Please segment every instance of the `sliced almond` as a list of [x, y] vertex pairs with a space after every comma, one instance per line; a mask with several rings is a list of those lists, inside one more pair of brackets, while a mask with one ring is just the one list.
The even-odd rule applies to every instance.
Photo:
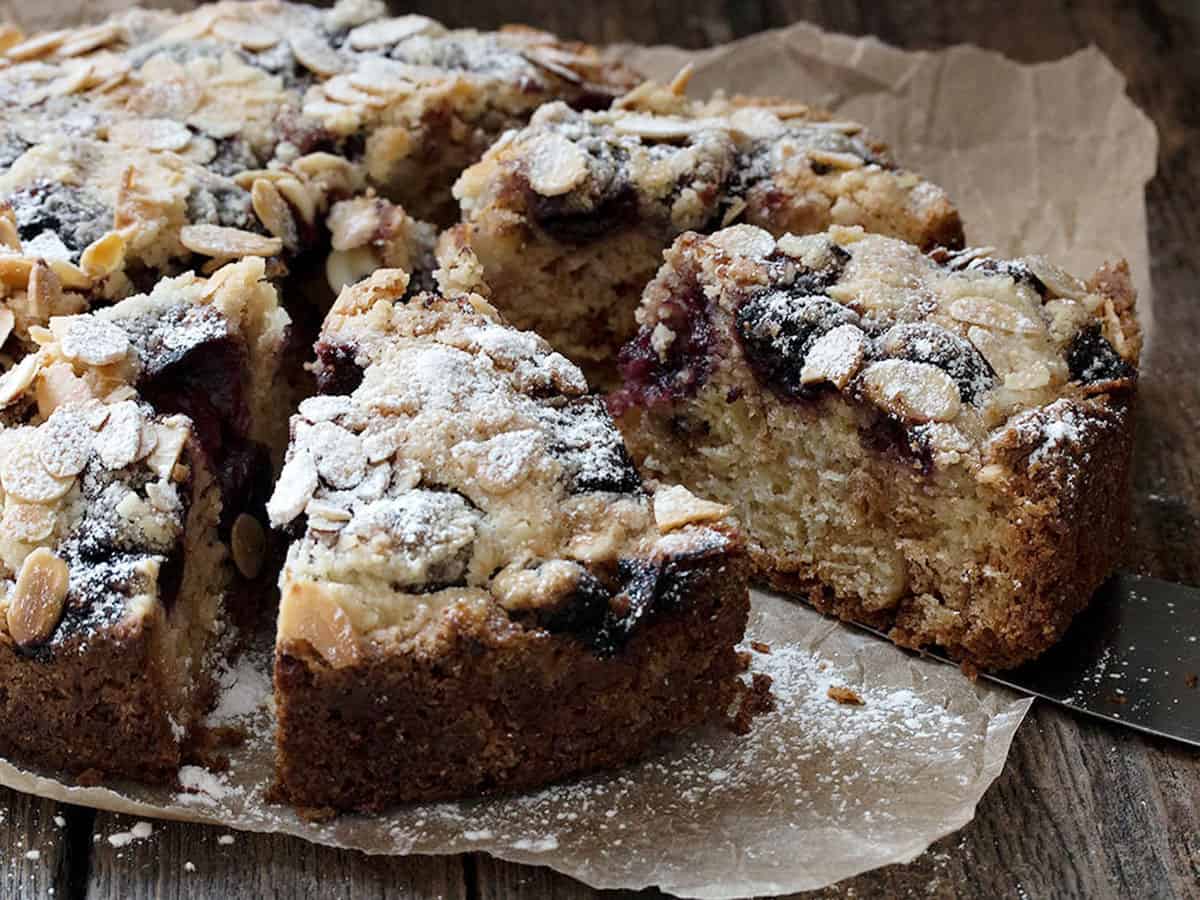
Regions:
[[383, 263], [372, 247], [364, 246], [350, 250], [332, 251], [327, 258], [325, 269], [328, 284], [335, 294], [340, 293], [343, 288], [357, 283], [380, 268]]
[[62, 295], [62, 283], [56, 272], [43, 259], [37, 259], [30, 269], [27, 284], [27, 303], [30, 317], [37, 320], [46, 320], [60, 303]]
[[951, 303], [948, 310], [951, 317], [958, 321], [1018, 334], [1038, 333], [1041, 329], [1039, 325], [1019, 310], [998, 301], [983, 297], [960, 297]]
[[807, 151], [807, 155], [812, 162], [837, 170], [849, 170], [864, 167], [864, 159], [853, 154], [829, 151], [812, 148]]
[[848, 384], [861, 368], [869, 348], [868, 340], [863, 332], [853, 324], [843, 324], [829, 331], [814, 342], [805, 357], [801, 373], [801, 383], [806, 384], [829, 382], [840, 390]]
[[61, 618], [69, 587], [69, 570], [66, 563], [48, 549], [39, 547], [25, 558], [14, 587], [7, 614], [8, 631], [18, 646], [26, 647], [42, 643], [52, 635]]
[[338, 53], [320, 37], [310, 31], [296, 31], [288, 34], [288, 39], [296, 59], [308, 70], [321, 77], [330, 77], [342, 71], [344, 65]]
[[541, 137], [531, 149], [529, 160], [528, 176], [530, 185], [534, 191], [543, 196], [552, 197], [567, 193], [585, 181], [588, 174], [587, 155], [575, 144], [561, 135], [551, 133]]
[[94, 398], [87, 380], [75, 375], [71, 363], [59, 362], [45, 367], [41, 367], [35, 390], [39, 414], [47, 420], [57, 408], [68, 403], [84, 403]]
[[371, 22], [353, 29], [348, 36], [348, 43], [354, 50], [369, 50], [392, 46], [408, 38], [423, 34], [436, 34], [444, 30], [440, 23], [422, 15], [406, 15], [400, 17]]
[[124, 260], [126, 243], [124, 238], [119, 232], [110, 231], [84, 249], [80, 261], [81, 267], [88, 276], [98, 279], [104, 277], [121, 268]]
[[95, 447], [102, 463], [107, 467], [114, 470], [125, 468], [136, 460], [141, 444], [144, 415], [134, 400], [124, 400], [111, 405], [108, 418], [95, 439]]
[[103, 24], [76, 33], [58, 47], [56, 52], [58, 57], [67, 58], [79, 56], [93, 51], [114, 42], [120, 35], [120, 31], [116, 25], [110, 24]]
[[231, 531], [231, 552], [236, 567], [245, 579], [254, 579], [261, 572], [266, 550], [266, 537], [263, 527], [256, 518], [243, 512], [236, 519]]
[[0, 480], [6, 494], [29, 503], [52, 503], [68, 493], [74, 482], [73, 478], [60, 479], [50, 474], [40, 462], [40, 445], [35, 428], [23, 428], [15, 432], [8, 433], [3, 453], [0, 457]]
[[0, 306], [0, 346], [2, 346], [11, 334], [15, 323], [15, 316], [11, 309], [5, 306]]
[[0, 407], [8, 406], [25, 392], [33, 382], [37, 375], [40, 367], [40, 357], [36, 354], [29, 354], [15, 366], [0, 376]]
[[39, 459], [46, 470], [55, 477], [66, 479], [75, 477], [82, 472], [91, 456], [95, 435], [82, 411], [71, 407], [59, 407], [37, 431]]
[[171, 479], [190, 432], [185, 417], [175, 416], [163, 421], [156, 422], [157, 440], [153, 450], [145, 463], [162, 479]]
[[1045, 285], [1052, 295], [1065, 298], [1080, 300], [1089, 293], [1084, 283], [1052, 263], [1043, 256], [1030, 256], [1022, 260], [1029, 269]]
[[288, 175], [273, 181], [276, 188], [300, 216], [306, 224], [312, 224], [316, 217], [317, 201], [310, 190], [298, 178]]
[[123, 360], [129, 352], [130, 346], [127, 334], [115, 325], [93, 315], [78, 315], [67, 317], [57, 317], [50, 320], [50, 328], [58, 338], [60, 351], [65, 359], [77, 361], [87, 366], [98, 367], [109, 365]]
[[237, 258], [245, 256], [258, 256], [269, 257], [279, 254], [283, 248], [283, 242], [277, 237], [268, 237], [239, 229], [222, 226], [204, 224], [198, 225], [185, 225], [180, 232], [180, 241], [189, 250], [203, 255], [220, 258]]
[[866, 369], [862, 377], [863, 392], [878, 406], [909, 423], [941, 422], [952, 421], [957, 415], [962, 404], [958, 387], [949, 375], [933, 365], [897, 359], [890, 359], [874, 363]]
[[108, 133], [109, 141], [115, 144], [135, 148], [142, 148], [152, 151], [164, 151], [177, 152], [187, 147], [192, 138], [192, 132], [184, 125], [174, 120], [162, 118], [134, 118], [119, 121], [110, 126]]
[[277, 45], [281, 39], [279, 34], [266, 27], [239, 19], [218, 19], [212, 27], [212, 32], [221, 39], [240, 46], [252, 52], [261, 52]]
[[0, 245], [19, 252], [21, 249], [21, 243], [17, 226], [13, 220], [5, 216], [0, 216]]
[[6, 534], [21, 542], [34, 543], [45, 540], [53, 531], [57, 518], [57, 510], [52, 506], [41, 504], [28, 504], [10, 499], [6, 504], [0, 526]]
[[684, 487], [676, 485], [659, 489], [654, 495], [653, 504], [655, 522], [660, 532], [665, 533], [690, 524], [718, 521], [731, 513], [730, 506], [701, 499], [694, 495]]
[[729, 227], [715, 233], [708, 238], [709, 242], [730, 255], [739, 255], [754, 259], [762, 259], [774, 252], [776, 245], [775, 238], [765, 230], [752, 225], [742, 224]]
[[616, 131], [652, 140], [672, 141], [688, 137], [714, 124], [704, 120], [634, 113], [617, 116], [613, 124]]
[[10, 48], [19, 44], [24, 40], [24, 36], [22, 32], [13, 25], [5, 24], [0, 24], [0, 56], [4, 55]]
[[165, 480], [147, 482], [145, 489], [147, 498], [153, 507], [162, 512], [173, 512], [182, 508], [177, 489], [174, 484]]
[[299, 248], [299, 237], [297, 225], [287, 202], [272, 182], [264, 179], [258, 179], [253, 184], [251, 191], [253, 209], [261, 222], [273, 235], [282, 240], [284, 247], [293, 251]]
[[16, 61], [25, 61], [44, 56], [52, 52], [62, 45], [69, 32], [65, 30], [59, 30], [41, 34], [9, 47], [5, 54], [8, 59]]
[[267, 510], [271, 523], [277, 527], [285, 526], [301, 514], [317, 489], [319, 482], [318, 470], [311, 454], [306, 450], [300, 449], [293, 453], [282, 468], [274, 492], [267, 505]]

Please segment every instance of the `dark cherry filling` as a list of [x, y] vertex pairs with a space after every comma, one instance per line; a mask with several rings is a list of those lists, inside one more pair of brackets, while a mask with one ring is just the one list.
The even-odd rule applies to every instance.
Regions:
[[585, 209], [578, 209], [571, 205], [572, 198], [570, 194], [557, 197], [545, 197], [530, 189], [526, 189], [526, 201], [530, 216], [543, 230], [558, 240], [570, 243], [585, 243], [634, 224], [638, 217], [637, 196], [631, 185], [626, 183], [611, 189], [598, 203]]
[[901, 420], [889, 415], [880, 414], [875, 416], [869, 424], [859, 429], [859, 437], [861, 445], [868, 450], [876, 452], [907, 466], [915, 468], [928, 477], [933, 472], [933, 456], [927, 440], [919, 432], [911, 430]]
[[541, 415], [546, 419], [555, 438], [549, 447], [550, 453], [563, 464], [569, 481], [568, 488], [572, 493], [598, 492], [631, 493], [641, 490], [642, 480], [614, 424], [602, 398], [593, 395], [575, 399], [560, 407], [544, 407]]
[[1068, 367], [1073, 380], [1088, 384], [1135, 377], [1135, 370], [1117, 352], [1110, 342], [1103, 335], [1101, 327], [1098, 323], [1093, 323], [1080, 330], [1073, 339], [1068, 350]]
[[653, 328], [643, 326], [636, 336], [621, 349], [618, 360], [618, 368], [624, 385], [609, 398], [609, 409], [617, 416], [634, 407], [651, 407], [693, 395], [706, 380], [712, 366], [712, 353], [715, 337], [706, 300], [698, 285], [693, 280], [688, 291], [679, 293], [660, 307], [660, 321], [674, 332], [675, 337], [662, 358], [652, 344]]
[[945, 371], [957, 384], [962, 400], [968, 403], [995, 384], [996, 378], [994, 370], [969, 341], [931, 323], [904, 323], [892, 327], [880, 339], [880, 349], [885, 356], [933, 365]]
[[113, 215], [112, 210], [96, 197], [81, 189], [46, 181], [40, 181], [16, 191], [4, 199], [12, 208], [15, 215], [18, 233], [23, 242], [30, 242], [46, 231], [58, 237], [76, 259], [83, 250], [107, 231]]
[[598, 575], [588, 572], [581, 580], [575, 591], [563, 600], [555, 609], [539, 611], [534, 616], [534, 623], [552, 633], [572, 635], [589, 646], [600, 657], [610, 657], [620, 652], [642, 624], [657, 615], [678, 609], [696, 589], [698, 581], [705, 576], [705, 563], [717, 550], [700, 550], [663, 561], [636, 559], [620, 559], [615, 573]]
[[772, 291], [749, 297], [739, 308], [736, 317], [736, 329], [747, 363], [757, 379], [783, 397], [795, 400], [811, 400], [823, 392], [823, 386], [804, 385], [801, 381], [801, 372], [807, 354], [818, 338], [841, 324], [859, 324], [859, 317], [853, 310], [823, 296], [798, 296]]
[[318, 392], [322, 394], [343, 395], [350, 394], [360, 386], [364, 378], [365, 370], [356, 361], [357, 350], [353, 346], [320, 341], [315, 346], [317, 361], [316, 375]]

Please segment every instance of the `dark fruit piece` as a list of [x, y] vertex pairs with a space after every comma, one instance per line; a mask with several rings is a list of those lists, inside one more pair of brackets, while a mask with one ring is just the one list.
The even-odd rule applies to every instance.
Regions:
[[860, 324], [859, 316], [852, 310], [826, 297], [796, 297], [784, 292], [774, 291], [752, 296], [741, 305], [736, 316], [736, 328], [748, 364], [758, 380], [782, 395], [793, 399], [808, 398], [813, 390], [802, 384], [800, 373], [808, 352], [817, 339], [834, 328], [844, 324]]
[[1104, 336], [1099, 324], [1091, 324], [1079, 331], [1073, 339], [1068, 351], [1068, 367], [1073, 380], [1089, 384], [1135, 377], [1135, 369], [1123, 359]]
[[956, 382], [963, 402], [969, 402], [995, 384], [996, 378], [994, 371], [984, 358], [969, 341], [932, 323], [904, 323], [892, 327], [880, 339], [879, 348], [883, 356], [931, 364], [945, 371]]

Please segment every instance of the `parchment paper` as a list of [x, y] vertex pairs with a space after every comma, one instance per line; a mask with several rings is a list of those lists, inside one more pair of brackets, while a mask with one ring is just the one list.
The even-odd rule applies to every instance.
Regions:
[[[683, 897], [732, 898], [818, 888], [877, 866], [915, 859], [932, 841], [969, 823], [980, 797], [1002, 769], [1013, 735], [1032, 701], [980, 682], [973, 684], [950, 666], [919, 659], [783, 598], [756, 592], [748, 639], [770, 643], [771, 653], [752, 652], [752, 670], [771, 675], [777, 708], [759, 718], [748, 738], [716, 727], [673, 743], [642, 764], [517, 796], [404, 808], [382, 817], [346, 816], [322, 825], [306, 822], [287, 809], [264, 802], [272, 775], [269, 646], [229, 672], [213, 724], [242, 724], [251, 734], [246, 744], [232, 753], [230, 771], [219, 775], [191, 766], [180, 771], [184, 791], [127, 784], [106, 788], [70, 786], [53, 773], [35, 772], [0, 760], [0, 784], [62, 801], [139, 815], [214, 823], [245, 830], [285, 832], [322, 844], [390, 854], [484, 851], [513, 861], [551, 866], [596, 887], [637, 888], [655, 885]], [[830, 686], [856, 690], [863, 705], [842, 705], [827, 696]]]
[[[1014, 732], [1031, 703], [1003, 689], [966, 680], [955, 668], [919, 659], [780, 598], [756, 592], [750, 637], [771, 644], [771, 654], [753, 652], [753, 670], [772, 675], [777, 704], [744, 739], [716, 729], [677, 743], [642, 765], [521, 796], [408, 808], [380, 818], [345, 817], [317, 826], [263, 800], [271, 764], [268, 650], [264, 649], [229, 674], [214, 723], [243, 722], [252, 734], [223, 775], [191, 767], [181, 770], [182, 791], [123, 785], [84, 789], [0, 760], [0, 784], [56, 799], [141, 815], [209, 822], [250, 830], [288, 832], [316, 842], [380, 853], [452, 853], [474, 849], [519, 862], [548, 865], [597, 887], [632, 888], [654, 885], [685, 897], [738, 897], [818, 888], [880, 865], [913, 860], [933, 841], [968, 823], [982, 794], [1002, 770]], [[1120, 73], [1094, 48], [1053, 63], [1025, 67], [972, 47], [909, 54], [867, 39], [830, 35], [804, 23], [696, 54], [670, 48], [623, 48], [629, 62], [663, 79], [691, 60], [697, 66], [691, 90], [775, 94], [820, 104], [871, 125], [905, 164], [944, 184], [963, 212], [970, 240], [1011, 254], [1043, 252], [1083, 275], [1107, 258], [1128, 257], [1142, 292], [1142, 324], [1151, 324], [1143, 184], [1153, 174], [1157, 137], [1147, 118], [1125, 97]], [[37, 15], [37, 26], [53, 25], [46, 5], [0, 0], [0, 18]], [[81, 11], [117, 8], [123, 0], [96, 0], [66, 6], [62, 21], [77, 21]], [[826, 695], [830, 686], [855, 688], [865, 703], [841, 706]]]

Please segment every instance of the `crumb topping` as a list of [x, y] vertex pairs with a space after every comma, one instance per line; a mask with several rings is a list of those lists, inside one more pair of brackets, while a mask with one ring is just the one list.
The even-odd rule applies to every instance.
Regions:
[[[601, 399], [588, 395], [581, 373], [538, 337], [509, 328], [477, 294], [444, 299], [427, 293], [405, 301], [405, 279], [384, 271], [343, 292], [322, 337], [353, 348], [363, 372], [361, 383], [347, 394], [323, 395], [304, 401], [292, 422], [292, 445], [269, 509], [273, 525], [298, 531], [281, 578], [284, 600], [279, 640], [303, 637], [327, 660], [354, 661], [371, 641], [408, 640], [452, 606], [485, 609], [495, 603], [509, 615], [549, 628], [579, 627], [595, 647], [612, 649], [628, 627], [628, 597], [635, 579], [654, 580], [675, 557], [725, 553], [732, 539], [718, 509], [678, 502], [660, 530], [650, 500]], [[583, 618], [567, 614], [581, 605], [593, 611]]]
[[1118, 394], [1133, 385], [1140, 342], [1127, 283], [1123, 291], [1098, 282], [1083, 284], [1040, 257], [1001, 261], [980, 250], [923, 254], [913, 245], [853, 228], [836, 227], [823, 234], [775, 239], [759, 228], [737, 225], [708, 237], [685, 236], [668, 255], [670, 269], [648, 291], [640, 313], [641, 333], [625, 351], [626, 387], [611, 399], [616, 410], [660, 403], [698, 390], [703, 363], [680, 368], [671, 347], [700, 327], [709, 334], [716, 319], [729, 322], [726, 339], [709, 341], [709, 354], [737, 355], [754, 379], [788, 402], [814, 401], [830, 390], [873, 408], [904, 431], [910, 444], [934, 464], [951, 465], [970, 459], [978, 466], [987, 464], [981, 449], [992, 434], [1034, 410], [1044, 417], [1060, 409], [1059, 426], [1069, 431], [1074, 417], [1088, 416], [1085, 405], [1057, 401]]

